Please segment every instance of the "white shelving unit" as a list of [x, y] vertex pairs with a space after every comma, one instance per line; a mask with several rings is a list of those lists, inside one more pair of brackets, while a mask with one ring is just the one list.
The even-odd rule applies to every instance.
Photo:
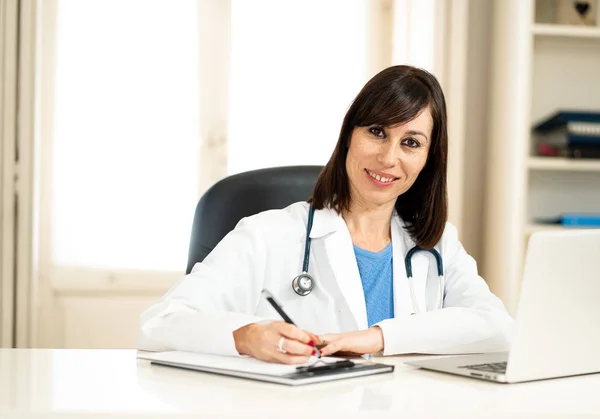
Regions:
[[[501, 297], [512, 314], [516, 313], [524, 256], [529, 235], [536, 231], [564, 228], [558, 225], [542, 225], [534, 223], [536, 219], [556, 217], [564, 212], [600, 212], [600, 159], [575, 159], [535, 156], [531, 133], [532, 126], [559, 110], [589, 110], [600, 111], [600, 26], [581, 26], [536, 22], [536, 0], [503, 0], [494, 2], [494, 26], [492, 60], [489, 142], [489, 162], [487, 180], [484, 268], [483, 273], [493, 291]], [[538, 0], [551, 7], [553, 2]]]
[[543, 171], [541, 170], [552, 171], [571, 171], [575, 172], [579, 171], [584, 172], [600, 172], [600, 159], [580, 159], [582, 160], [554, 157], [548, 157], [532, 156], [528, 158], [528, 168], [533, 171], [534, 170]]
[[532, 23], [532, 34], [538, 36], [574, 37], [575, 38], [600, 38], [600, 27], [585, 27], [540, 23]]
[[559, 225], [548, 225], [536, 224], [532, 223], [526, 225], [525, 232], [526, 235], [529, 235], [536, 231], [561, 230], [564, 228]]

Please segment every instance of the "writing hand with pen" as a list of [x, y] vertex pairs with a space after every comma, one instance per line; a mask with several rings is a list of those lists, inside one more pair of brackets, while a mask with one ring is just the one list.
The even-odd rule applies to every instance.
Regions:
[[286, 364], [298, 364], [307, 362], [311, 356], [316, 355], [317, 350], [315, 342], [319, 342], [319, 337], [308, 331], [300, 329], [294, 325], [281, 321], [274, 321], [266, 324], [254, 323], [242, 327], [233, 332], [236, 349], [241, 355], [249, 355], [260, 360], [271, 362], [276, 362]]
[[383, 349], [383, 335], [381, 329], [377, 327], [371, 327], [370, 329], [345, 333], [318, 336], [311, 332], [298, 328], [266, 289], [262, 291], [267, 300], [285, 321], [275, 321], [264, 324], [258, 323], [249, 324], [238, 329], [233, 333], [236, 349], [241, 355], [248, 355], [264, 361], [288, 364], [298, 364], [307, 362], [311, 356], [346, 355], [359, 355], [378, 352]]

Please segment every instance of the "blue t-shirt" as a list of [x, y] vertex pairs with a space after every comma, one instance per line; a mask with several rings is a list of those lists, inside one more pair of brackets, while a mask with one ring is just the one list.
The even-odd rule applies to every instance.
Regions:
[[383, 320], [395, 317], [394, 316], [393, 279], [392, 262], [392, 243], [379, 252], [373, 252], [362, 249], [354, 245], [354, 250], [357, 261], [365, 298], [367, 313], [369, 327]]

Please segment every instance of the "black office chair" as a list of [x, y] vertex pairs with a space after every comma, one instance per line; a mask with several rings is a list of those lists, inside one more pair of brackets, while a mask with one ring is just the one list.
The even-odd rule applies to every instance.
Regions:
[[186, 273], [189, 274], [195, 264], [202, 261], [222, 239], [225, 235], [231, 231], [242, 218], [270, 209], [281, 209], [295, 202], [304, 201], [311, 196], [318, 176], [324, 166], [290, 166], [255, 170], [230, 176], [219, 181], [206, 191], [197, 204], [193, 222]]

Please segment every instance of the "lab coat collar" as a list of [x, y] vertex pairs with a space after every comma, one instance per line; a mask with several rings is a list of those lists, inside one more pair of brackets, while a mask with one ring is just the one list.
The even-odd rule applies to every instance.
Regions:
[[343, 219], [334, 209], [324, 208], [325, 209], [315, 211], [312, 228], [310, 234], [311, 239], [316, 238], [321, 238], [336, 231], [346, 229], [345, 221]]

